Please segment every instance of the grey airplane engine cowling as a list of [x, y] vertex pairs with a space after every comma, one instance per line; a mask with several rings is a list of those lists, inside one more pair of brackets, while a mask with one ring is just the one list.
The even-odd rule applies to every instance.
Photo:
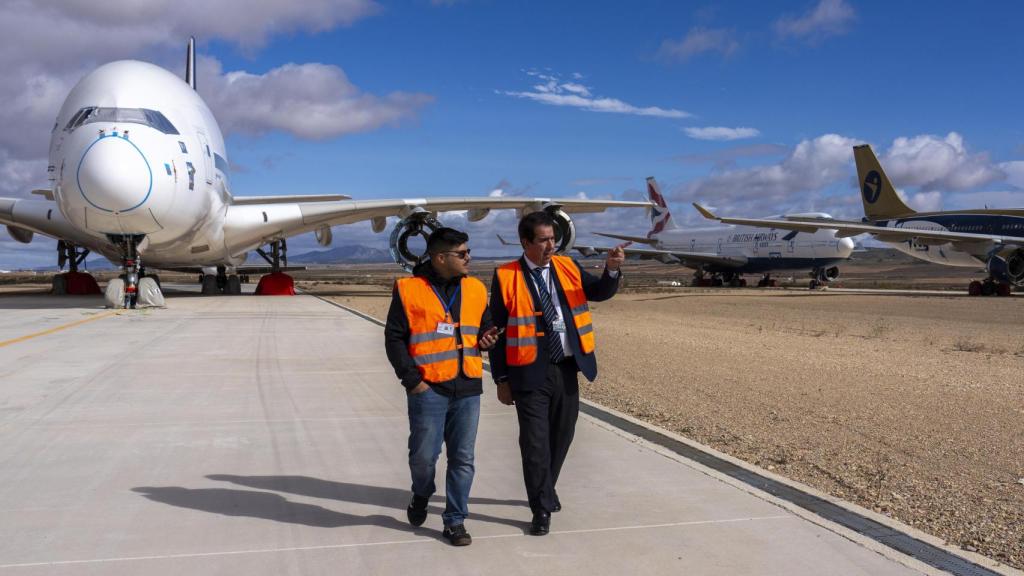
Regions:
[[333, 238], [332, 229], [328, 226], [322, 226], [315, 231], [315, 238], [319, 245], [326, 247], [331, 245]]
[[558, 206], [550, 206], [543, 209], [555, 220], [555, 225], [554, 229], [556, 245], [556, 252], [562, 254], [566, 253], [573, 248], [576, 238], [576, 233], [574, 224], [570, 216]]
[[413, 268], [426, 254], [414, 254], [408, 246], [408, 240], [422, 235], [424, 243], [432, 232], [444, 226], [428, 212], [417, 212], [399, 222], [393, 230], [389, 240], [390, 253], [394, 261], [405, 270], [411, 272]]
[[10, 236], [19, 243], [28, 244], [33, 240], [34, 233], [30, 230], [14, 226], [8, 225], [7, 230]]
[[830, 282], [838, 279], [840, 275], [840, 271], [838, 267], [833, 266], [825, 269], [822, 269], [819, 273], [818, 280], [822, 282]]
[[1024, 248], [1014, 245], [997, 248], [990, 252], [986, 265], [987, 270], [992, 277], [1001, 282], [1009, 283], [1015, 286], [1024, 286]]

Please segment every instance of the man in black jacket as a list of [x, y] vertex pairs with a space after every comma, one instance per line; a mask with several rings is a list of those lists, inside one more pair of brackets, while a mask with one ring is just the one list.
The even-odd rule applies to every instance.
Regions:
[[578, 371], [591, 381], [596, 378], [597, 368], [589, 309], [586, 302], [609, 300], [617, 291], [621, 277], [619, 268], [624, 259], [624, 244], [610, 251], [602, 275], [598, 278], [586, 272], [572, 259], [555, 255], [554, 221], [546, 212], [537, 212], [524, 216], [519, 223], [519, 237], [524, 250], [522, 258], [497, 268], [491, 286], [491, 311], [496, 327], [508, 327], [489, 354], [499, 400], [506, 405], [515, 404], [520, 428], [519, 440], [525, 483], [532, 514], [530, 534], [547, 535], [550, 525], [550, 513], [561, 509], [555, 486], [573, 438], [579, 407]]
[[[426, 245], [430, 258], [413, 268], [413, 277], [396, 281], [385, 330], [385, 345], [388, 358], [407, 393], [407, 407], [410, 425], [409, 463], [412, 480], [412, 500], [407, 509], [408, 521], [414, 526], [421, 526], [426, 519], [428, 501], [435, 491], [435, 467], [443, 442], [447, 445], [446, 506], [443, 516], [444, 536], [455, 546], [467, 546], [473, 541], [463, 525], [468, 513], [469, 494], [474, 474], [474, 451], [482, 389], [482, 361], [479, 350], [491, 348], [498, 338], [487, 305], [486, 288], [478, 279], [467, 277], [470, 259], [467, 234], [450, 228], [441, 228], [432, 233]], [[474, 317], [465, 317], [469, 310]]]

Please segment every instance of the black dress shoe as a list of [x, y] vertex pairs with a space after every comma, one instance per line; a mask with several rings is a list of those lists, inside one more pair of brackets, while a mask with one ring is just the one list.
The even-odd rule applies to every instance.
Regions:
[[549, 534], [550, 524], [550, 512], [542, 511], [534, 513], [529, 530], [530, 535], [541, 536]]
[[446, 526], [443, 531], [443, 536], [448, 539], [453, 546], [467, 546], [472, 543], [472, 539], [466, 530], [463, 524], [457, 524], [459, 525]]
[[427, 516], [427, 507], [429, 502], [429, 498], [422, 497], [414, 495], [410, 503], [407, 508], [407, 517], [410, 524], [415, 527], [421, 526], [424, 522]]

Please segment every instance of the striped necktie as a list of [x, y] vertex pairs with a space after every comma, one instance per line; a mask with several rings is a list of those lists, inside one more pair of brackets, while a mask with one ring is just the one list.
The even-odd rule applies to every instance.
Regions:
[[547, 326], [548, 346], [549, 354], [552, 362], [557, 363], [564, 359], [565, 355], [561, 342], [560, 334], [553, 330], [554, 323], [558, 320], [558, 315], [552, 302], [551, 296], [546, 283], [542, 275], [544, 268], [536, 267], [532, 271], [543, 312], [544, 321]]

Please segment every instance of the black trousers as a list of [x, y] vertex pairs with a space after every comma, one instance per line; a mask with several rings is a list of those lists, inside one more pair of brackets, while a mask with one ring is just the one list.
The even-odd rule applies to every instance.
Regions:
[[552, 512], [555, 500], [555, 486], [573, 438], [579, 410], [579, 391], [577, 377], [578, 368], [571, 357], [558, 364], [549, 364], [546, 371], [545, 383], [532, 391], [513, 393], [520, 428], [519, 440], [525, 485], [531, 510], [535, 513], [542, 511]]

